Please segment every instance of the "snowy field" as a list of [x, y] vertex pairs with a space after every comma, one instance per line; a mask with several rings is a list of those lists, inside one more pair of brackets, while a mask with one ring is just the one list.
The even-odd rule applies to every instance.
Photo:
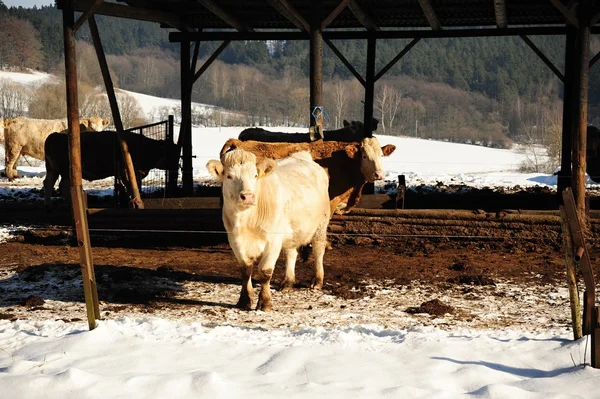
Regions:
[[[567, 328], [548, 329], [542, 333], [524, 328], [510, 331], [470, 329], [447, 330], [416, 324], [406, 329], [390, 329], [385, 326], [360, 323], [346, 327], [311, 327], [309, 318], [305, 329], [263, 328], [260, 322], [262, 312], [256, 312], [255, 322], [244, 328], [224, 324], [210, 325], [184, 319], [172, 319], [142, 316], [100, 321], [97, 329], [88, 332], [86, 321], [65, 322], [61, 320], [0, 320], [0, 398], [49, 398], [64, 399], [97, 398], [415, 398], [600, 398], [600, 371], [589, 367], [589, 344], [586, 338], [573, 342]], [[381, 144], [394, 144], [398, 149], [384, 161], [387, 180], [395, 181], [398, 174], [405, 174], [409, 187], [453, 184], [473, 187], [556, 186], [556, 176], [517, 173], [524, 154], [513, 150], [502, 150], [400, 137], [378, 136]], [[213, 128], [195, 127], [193, 131], [194, 173], [196, 182], [207, 181], [208, 174], [204, 166], [209, 159], [217, 158], [222, 145], [229, 137], [237, 137], [242, 128]], [[12, 184], [0, 178], [0, 195], [27, 198], [34, 188], [40, 190], [45, 173], [44, 165], [18, 167], [25, 177]], [[88, 190], [110, 192], [111, 180], [85, 185]], [[145, 98], [143, 104], [146, 113], [165, 99]], [[0, 251], [3, 237], [10, 238], [11, 226], [0, 226]], [[0, 268], [0, 280], [9, 279], [15, 271]], [[24, 83], [36, 80], [18, 76]], [[10, 313], [10, 309], [0, 309], [0, 313]], [[82, 285], [76, 278], [72, 284]], [[31, 195], [39, 199], [39, 192]]]

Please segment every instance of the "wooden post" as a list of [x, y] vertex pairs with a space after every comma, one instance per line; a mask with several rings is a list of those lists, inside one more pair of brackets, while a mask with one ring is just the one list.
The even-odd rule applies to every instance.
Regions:
[[566, 268], [566, 276], [569, 294], [572, 324], [573, 334], [573, 339], [577, 340], [583, 337], [582, 329], [581, 312], [576, 276], [576, 264], [573, 249], [573, 242], [570, 231], [564, 206], [560, 205], [561, 223], [561, 227]]
[[64, 4], [63, 13], [63, 25], [65, 60], [65, 71], [69, 146], [71, 195], [77, 242], [79, 249], [81, 267], [89, 330], [96, 328], [96, 320], [101, 318], [100, 313], [89, 233], [89, 229], [86, 210], [87, 206], [82, 186], [82, 171], [78, 101], [75, 38], [73, 29], [74, 21], [74, 14], [71, 1], [67, 0]]
[[406, 185], [405, 175], [398, 175], [398, 185], [396, 201], [396, 208], [399, 209], [404, 209], [405, 205]]
[[[166, 180], [167, 182], [166, 189], [169, 197], [173, 197], [177, 191], [178, 169], [178, 165], [179, 159], [175, 160], [170, 159], [168, 162], [169, 165], [177, 165], [176, 169], [166, 171]], [[167, 140], [170, 142], [174, 142], [174, 118], [173, 114], [168, 116], [168, 121]]]
[[598, 306], [596, 306], [593, 311], [593, 318], [591, 336], [591, 366], [594, 368], [600, 368], [600, 311]]
[[588, 90], [589, 70], [590, 23], [591, 13], [591, 4], [589, 0], [580, 0], [577, 12], [579, 26], [577, 32], [577, 41], [575, 58], [577, 63], [577, 72], [578, 76], [577, 85], [578, 94], [575, 98], [577, 105], [577, 111], [574, 117], [577, 124], [577, 129], [575, 130], [573, 146], [573, 168], [572, 172], [573, 178], [573, 194], [575, 198], [577, 213], [582, 227], [587, 230], [587, 221], [585, 217], [586, 171], [586, 149], [587, 127]]
[[112, 80], [104, 52], [94, 15], [88, 19], [91, 34], [105, 86], [111, 110], [116, 131], [117, 138], [120, 144], [120, 151], [122, 164], [120, 170], [121, 174], [124, 170], [123, 176], [128, 180], [123, 182], [129, 186], [130, 204], [133, 208], [139, 209], [143, 209], [144, 205], [140, 195], [138, 184], [132, 159], [128, 147], [127, 143], [121, 135], [124, 130], [116, 97]]
[[565, 77], [563, 87], [564, 94], [563, 109], [563, 115], [561, 151], [561, 170], [558, 176], [557, 187], [558, 185], [558, 196], [560, 197], [563, 189], [572, 185], [571, 173], [573, 128], [573, 113], [574, 109], [573, 104], [575, 66], [574, 59], [576, 40], [576, 29], [570, 28], [566, 36], [565, 49]]
[[311, 4], [312, 12], [310, 26], [310, 122], [310, 129], [309, 129], [311, 141], [317, 140], [323, 138], [323, 114], [324, 110], [323, 105], [323, 41], [321, 29], [321, 22], [322, 0], [311, 0]]
[[373, 118], [374, 96], [375, 72], [376, 41], [376, 38], [373, 31], [370, 31], [367, 41], [367, 54], [366, 79], [364, 109], [364, 133], [365, 137], [372, 137], [372, 122]]
[[181, 114], [180, 141], [182, 144], [183, 151], [182, 155], [183, 161], [182, 173], [183, 193], [186, 196], [191, 196], [193, 192], [192, 134], [191, 123], [191, 110], [192, 74], [190, 67], [190, 42], [184, 39], [181, 43]]
[[584, 279], [586, 289], [584, 293], [584, 307], [582, 329], [583, 335], [591, 334], [592, 328], [592, 312], [595, 306], [595, 284], [588, 252], [587, 250], [580, 218], [577, 214], [576, 204], [571, 189], [568, 188], [563, 191], [563, 199], [567, 222], [572, 240], [575, 261], [579, 262], [580, 269]]

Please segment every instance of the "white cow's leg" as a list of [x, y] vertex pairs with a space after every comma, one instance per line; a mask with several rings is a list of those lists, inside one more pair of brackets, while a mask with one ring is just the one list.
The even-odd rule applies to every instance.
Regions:
[[325, 220], [318, 228], [312, 241], [313, 248], [314, 266], [314, 275], [312, 283], [310, 288], [317, 289], [322, 289], [324, 277], [324, 271], [323, 260], [326, 247], [327, 244], [326, 235], [328, 220]]
[[261, 292], [260, 290], [257, 306], [257, 310], [270, 311], [272, 307], [272, 300], [270, 288], [270, 283], [276, 262], [281, 251], [282, 243], [280, 239], [275, 238], [266, 246], [258, 268], [260, 274], [261, 284]]
[[285, 249], [284, 252], [286, 260], [286, 264], [285, 275], [283, 280], [280, 285], [280, 290], [284, 292], [291, 290], [296, 281], [295, 280], [295, 265], [298, 253], [296, 247], [291, 249]]
[[16, 168], [16, 164], [21, 152], [22, 146], [14, 144], [15, 145], [7, 146], [5, 154], [5, 173], [9, 180], [12, 180], [19, 177]]
[[246, 264], [240, 261], [239, 266], [242, 277], [242, 284], [240, 296], [238, 301], [235, 307], [245, 310], [252, 310], [252, 299], [254, 296], [254, 290], [252, 286], [251, 278], [253, 269], [253, 263]]

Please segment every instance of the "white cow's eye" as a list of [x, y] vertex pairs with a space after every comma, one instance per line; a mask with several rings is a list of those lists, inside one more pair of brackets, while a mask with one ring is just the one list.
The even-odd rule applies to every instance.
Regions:
[[229, 175], [228, 174], [227, 179], [231, 179], [230, 180], [233, 178], [231, 177], [233, 176]]
[[258, 174], [257, 175], [256, 173], [255, 178], [258, 178]]

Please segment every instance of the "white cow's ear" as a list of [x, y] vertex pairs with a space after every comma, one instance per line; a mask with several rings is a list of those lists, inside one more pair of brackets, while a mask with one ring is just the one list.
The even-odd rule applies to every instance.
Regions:
[[105, 126], [109, 125], [110, 121], [106, 120], [102, 120], [103, 127], [104, 126]]
[[272, 159], [265, 158], [267, 159], [265, 159], [260, 160], [257, 164], [257, 169], [259, 177], [260, 178], [265, 176], [271, 172], [277, 166], [276, 162]]
[[387, 144], [389, 145], [386, 145], [381, 148], [384, 156], [388, 156], [394, 152], [396, 148], [396, 146], [391, 144]]
[[224, 180], [224, 169], [223, 165], [220, 161], [214, 160], [210, 160], [206, 165], [207, 169], [211, 175], [222, 181]]
[[345, 147], [345, 151], [347, 155], [349, 158], [354, 159], [359, 152], [360, 152], [359, 148], [355, 145], [348, 145]]

